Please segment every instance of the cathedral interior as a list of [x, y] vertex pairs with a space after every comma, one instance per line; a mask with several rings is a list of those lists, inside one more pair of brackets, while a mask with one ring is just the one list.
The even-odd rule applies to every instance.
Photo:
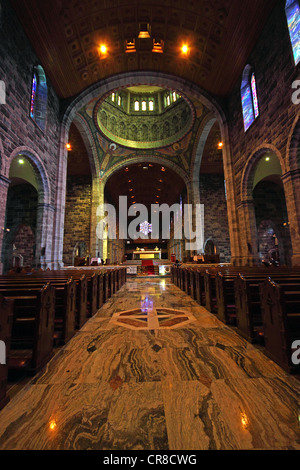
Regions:
[[131, 0], [0, 0], [0, 446], [0, 450], [198, 451], [207, 450], [300, 450], [300, 0]]

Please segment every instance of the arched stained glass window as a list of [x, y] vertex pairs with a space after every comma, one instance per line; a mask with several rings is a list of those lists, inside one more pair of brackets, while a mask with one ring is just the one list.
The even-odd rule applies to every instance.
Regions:
[[32, 86], [31, 99], [30, 116], [33, 120], [35, 116], [35, 115], [36, 93], [37, 95], [37, 77], [35, 73], [34, 73], [32, 81]]
[[31, 91], [30, 112], [30, 116], [43, 131], [45, 130], [46, 124], [47, 107], [48, 91], [47, 82], [46, 78], [45, 73], [42, 67], [38, 65], [39, 66], [34, 67], [32, 81]]
[[134, 106], [135, 111], [139, 111], [139, 107], [140, 107], [139, 105], [139, 101], [135, 101], [135, 108]]
[[244, 70], [241, 88], [241, 97], [243, 113], [244, 125], [245, 132], [249, 128], [254, 121], [259, 115], [258, 99], [257, 92], [255, 75], [250, 66], [248, 64]]
[[294, 59], [296, 66], [300, 60], [300, 8], [298, 0], [287, 0], [285, 9], [291, 42], [293, 51]]
[[142, 101], [142, 111], [146, 111], [147, 109], [147, 105], [146, 101]]
[[154, 109], [154, 104], [153, 100], [150, 100], [149, 103], [149, 111], [153, 111]]

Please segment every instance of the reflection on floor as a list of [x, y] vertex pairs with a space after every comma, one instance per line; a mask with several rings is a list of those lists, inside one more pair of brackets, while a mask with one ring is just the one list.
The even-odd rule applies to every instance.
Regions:
[[120, 291], [114, 295], [68, 344], [58, 352], [42, 372], [26, 384], [0, 413], [0, 449], [59, 449], [150, 450], [256, 449], [300, 449], [300, 431], [298, 422], [300, 382], [287, 374], [254, 346], [248, 343], [172, 284], [169, 279], [130, 279]]

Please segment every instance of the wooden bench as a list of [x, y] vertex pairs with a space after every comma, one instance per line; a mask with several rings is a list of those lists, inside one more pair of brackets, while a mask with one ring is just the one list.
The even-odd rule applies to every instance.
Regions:
[[[74, 280], [76, 284], [76, 301], [75, 306], [76, 310], [75, 319], [75, 328], [80, 329], [84, 324], [87, 320], [87, 280], [85, 275], [77, 275], [77, 276]], [[37, 281], [45, 284], [45, 283], [49, 282], [52, 284], [59, 282], [66, 283], [70, 277], [66, 273], [62, 274], [58, 271], [43, 271], [41, 272], [31, 273], [30, 275], [26, 274], [18, 275], [1, 276], [0, 279], [9, 279], [21, 282], [28, 281]]]
[[14, 303], [13, 300], [8, 299], [4, 297], [0, 293], [0, 341], [3, 341], [5, 345], [5, 364], [0, 364], [0, 410], [8, 403], [9, 399], [7, 395], [7, 386], [8, 368], [7, 359], [9, 355], [12, 328]]
[[54, 317], [55, 311], [55, 288], [48, 283], [40, 289], [28, 288], [0, 289], [0, 294], [8, 299], [13, 300], [13, 321], [12, 325], [10, 346], [8, 360], [8, 367], [12, 369], [22, 369], [34, 374], [38, 371], [49, 361], [53, 354]]
[[[76, 331], [75, 327], [76, 309], [76, 282], [72, 279], [60, 280], [50, 280], [50, 284], [55, 288], [55, 319], [54, 336], [55, 344], [66, 344], [74, 335]], [[9, 277], [7, 278], [3, 276], [0, 279], [0, 288], [40, 288], [45, 284], [45, 280], [21, 278], [16, 279]]]
[[300, 373], [300, 365], [292, 363], [292, 355], [294, 351], [292, 347], [294, 340], [300, 340], [300, 283], [295, 281], [288, 283], [278, 283], [269, 277], [260, 287], [260, 292], [262, 311], [265, 340], [265, 346], [266, 354], [286, 371], [290, 373]]

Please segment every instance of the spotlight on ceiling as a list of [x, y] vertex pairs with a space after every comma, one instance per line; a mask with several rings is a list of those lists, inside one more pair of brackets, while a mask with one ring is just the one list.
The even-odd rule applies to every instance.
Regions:
[[187, 44], [183, 44], [181, 47], [181, 51], [182, 55], [187, 57], [189, 55], [190, 51], [190, 49], [188, 45]]
[[149, 23], [141, 23], [139, 26], [139, 33], [138, 38], [142, 39], [146, 39], [151, 38], [151, 27]]
[[133, 38], [131, 39], [129, 39], [125, 41], [125, 52], [127, 53], [136, 52], [135, 41], [135, 39]]
[[106, 43], [105, 45], [104, 43], [99, 46], [99, 51], [100, 59], [102, 59], [106, 58], [108, 53], [108, 49], [106, 45]]
[[223, 142], [219, 142], [218, 145], [219, 150], [220, 149], [223, 148]]
[[153, 45], [152, 52], [157, 53], [163, 53], [164, 51], [164, 41], [159, 39], [153, 39]]
[[19, 164], [23, 165], [25, 162], [26, 161], [22, 158], [21, 157], [18, 161]]
[[70, 143], [67, 143], [66, 146], [67, 150], [70, 151], [72, 150], [72, 147]]

